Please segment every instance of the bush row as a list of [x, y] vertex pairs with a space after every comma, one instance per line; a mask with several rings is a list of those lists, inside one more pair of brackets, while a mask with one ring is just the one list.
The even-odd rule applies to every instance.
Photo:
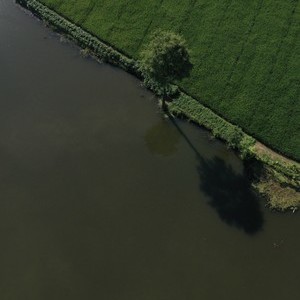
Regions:
[[[244, 158], [250, 155], [254, 156], [260, 161], [270, 166], [279, 172], [296, 182], [300, 180], [300, 172], [299, 167], [295, 164], [286, 164], [280, 161], [275, 161], [267, 155], [262, 155], [256, 152], [254, 146], [256, 140], [242, 131], [238, 126], [233, 125], [210, 110], [191, 97], [181, 92], [177, 99], [169, 104], [169, 108], [172, 113], [179, 115], [183, 115], [194, 122], [211, 130], [213, 135], [226, 141], [232, 147], [238, 149]], [[120, 67], [129, 72], [141, 77], [137, 62], [129, 58], [113, 48], [102, 42], [97, 38], [69, 21], [38, 1], [34, 0], [15, 0], [20, 4], [32, 11], [36, 15], [50, 24], [58, 31], [72, 38], [83, 48], [87, 48], [92, 51], [95, 56], [104, 61]], [[158, 83], [152, 82], [146, 80], [145, 85], [159, 95], [161, 94], [161, 88]], [[178, 93], [178, 88], [172, 85], [167, 93], [171, 96]]]
[[248, 135], [244, 132], [239, 127], [232, 124], [220, 117], [212, 111], [201, 104], [193, 98], [183, 93], [182, 92], [177, 99], [169, 104], [169, 110], [174, 114], [186, 117], [194, 122], [211, 130], [214, 136], [222, 139], [228, 143], [233, 148], [239, 150], [243, 158], [254, 157], [258, 160], [271, 167], [284, 176], [281, 178], [280, 176], [276, 176], [279, 182], [286, 183], [286, 179], [285, 176], [288, 177], [288, 183], [295, 187], [299, 186], [300, 174], [299, 166], [295, 164], [290, 164], [280, 161], [276, 161], [266, 154], [261, 154], [256, 151], [254, 146], [256, 142], [254, 138]]
[[95, 56], [103, 61], [120, 67], [129, 72], [137, 74], [138, 70], [136, 63], [134, 60], [127, 57], [98, 39], [78, 26], [72, 23], [52, 10], [46, 6], [35, 0], [17, 0], [15, 1], [28, 9], [33, 13], [43, 20], [54, 26], [55, 30], [68, 36], [75, 40], [82, 48], [87, 48], [92, 51]]
[[289, 185], [299, 190], [300, 184], [300, 169], [298, 165], [291, 163], [287, 163], [277, 160], [275, 160], [266, 154], [261, 154], [256, 152], [254, 147], [253, 149], [252, 147], [251, 151], [257, 160], [258, 160], [269, 166], [273, 169], [272, 173], [274, 178], [275, 178], [281, 183]]
[[237, 149], [246, 157], [250, 153], [249, 148], [255, 144], [255, 139], [249, 136], [242, 131], [239, 127], [232, 124], [228, 122], [224, 119], [220, 117], [209, 109], [202, 105], [196, 100], [189, 96], [185, 94], [181, 93], [179, 97], [174, 101], [169, 104], [169, 109], [173, 114], [178, 115], [182, 115], [186, 117], [194, 122], [211, 130], [214, 136], [222, 139], [228, 143], [230, 147]]

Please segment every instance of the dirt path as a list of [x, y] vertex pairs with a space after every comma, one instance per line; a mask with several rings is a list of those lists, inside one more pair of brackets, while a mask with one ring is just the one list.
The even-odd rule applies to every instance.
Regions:
[[272, 150], [260, 142], [257, 141], [254, 146], [255, 152], [260, 155], [268, 155], [272, 160], [279, 161], [292, 165], [296, 165], [299, 169], [300, 168], [300, 164], [297, 162], [282, 155]]

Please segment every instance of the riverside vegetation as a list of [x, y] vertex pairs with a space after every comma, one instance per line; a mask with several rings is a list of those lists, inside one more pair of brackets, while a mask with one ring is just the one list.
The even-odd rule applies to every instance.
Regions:
[[149, 45], [142, 51], [139, 66], [145, 85], [152, 89], [156, 89], [157, 94], [161, 95], [162, 101], [162, 109], [166, 111], [166, 98], [168, 95], [175, 96], [172, 92], [172, 82], [181, 80], [184, 78], [189, 76], [193, 66], [190, 60], [190, 54], [185, 40], [181, 36], [170, 31], [165, 31], [159, 30], [154, 33]]
[[40, 1], [91, 33], [112, 45], [134, 59], [138, 58], [142, 49], [149, 41], [153, 32], [157, 29], [170, 30], [180, 33], [186, 39], [190, 49], [194, 67], [189, 78], [179, 84], [182, 89], [223, 117], [242, 128], [249, 134], [278, 151], [300, 161], [299, 95], [300, 41], [298, 37], [300, 26], [300, 7], [297, 0], [254, 0], [250, 1], [238, 0], [187, 0], [177, 1], [174, 6], [174, 0], [130, 1], [120, 0], [116, 1], [106, 0], [40, 0]]
[[[282, 210], [299, 206], [300, 201], [298, 192], [300, 177], [300, 171], [299, 164], [267, 151], [263, 148], [259, 147], [255, 139], [248, 135], [237, 126], [233, 125], [214, 113], [208, 108], [199, 103], [199, 99], [187, 95], [183, 90], [193, 82], [193, 70], [191, 78], [184, 80], [180, 87], [175, 86], [169, 91], [177, 99], [171, 102], [168, 107], [171, 113], [178, 115], [182, 115], [199, 124], [211, 129], [214, 135], [228, 142], [230, 146], [238, 149], [241, 153], [243, 157], [253, 158], [264, 164], [258, 166], [254, 164], [256, 169], [254, 172], [257, 176], [256, 188], [262, 193], [267, 194], [270, 201], [270, 205], [274, 208]], [[83, 19], [79, 20], [67, 14], [75, 13], [80, 5], [84, 3], [95, 3], [90, 8], [89, 15], [93, 15], [93, 11], [97, 6], [97, 1], [47, 1], [25, 0], [16, 0], [21, 4], [31, 10], [37, 15], [52, 25], [58, 30], [76, 40], [83, 48], [87, 48], [92, 51], [94, 55], [103, 60], [119, 66], [128, 71], [142, 77], [138, 62], [134, 58], [130, 58], [123, 53], [125, 52], [131, 54], [126, 46], [112, 47], [106, 43], [101, 42], [96, 36], [85, 31], [84, 28], [105, 39], [106, 35], [95, 31], [85, 25], [87, 18], [83, 23]], [[39, 2], [44, 2], [51, 7], [70, 18], [72, 22], [62, 17], [46, 6], [43, 5]], [[288, 135], [283, 135], [281, 139], [288, 138], [297, 144], [297, 139], [290, 139], [291, 133]], [[250, 112], [249, 107], [246, 105], [241, 116]], [[103, 26], [95, 21], [94, 27], [105, 27], [105, 21]], [[289, 111], [293, 110], [291, 103], [285, 108]], [[192, 56], [193, 62], [196, 61], [194, 69], [198, 67], [197, 60]], [[149, 40], [145, 37], [139, 48]], [[229, 101], [234, 111], [235, 102]], [[83, 28], [76, 26], [73, 22], [80, 24]], [[260, 109], [260, 112], [263, 116], [266, 112]], [[122, 48], [123, 52], [117, 51], [116, 48]], [[115, 5], [119, 5], [123, 1], [118, 1]], [[203, 77], [203, 81], [207, 81], [207, 77]], [[293, 114], [296, 122], [297, 114]], [[206, 103], [205, 98], [202, 98], [203, 103]], [[264, 126], [268, 128], [267, 123], [267, 119]], [[210, 106], [214, 106], [214, 99]], [[102, 1], [105, 7], [106, 1]], [[130, 32], [130, 28], [126, 30], [126, 32]], [[99, 13], [99, 20], [101, 15], [103, 13]], [[117, 43], [110, 43], [115, 46]], [[72, 4], [72, 9], [68, 6]], [[216, 82], [211, 78], [211, 82]], [[219, 110], [214, 107], [217, 112]], [[276, 128], [275, 124], [272, 128]], [[296, 125], [293, 129], [297, 129]]]

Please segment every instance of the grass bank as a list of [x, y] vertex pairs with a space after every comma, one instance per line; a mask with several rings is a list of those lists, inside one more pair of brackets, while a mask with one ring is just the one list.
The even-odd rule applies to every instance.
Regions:
[[[192, 97], [180, 91], [178, 97], [173, 101], [169, 103], [169, 108], [170, 112], [176, 115], [185, 117], [194, 122], [211, 130], [213, 134], [227, 142], [230, 146], [239, 150], [243, 158], [254, 158], [263, 164], [263, 172], [256, 172], [258, 178], [256, 187], [259, 191], [268, 195], [270, 205], [277, 209], [284, 209], [292, 207], [300, 206], [300, 200], [298, 191], [300, 180], [300, 168], [298, 163], [290, 161], [279, 155], [274, 158], [274, 154], [266, 147], [258, 147], [258, 142], [252, 137], [247, 134], [239, 127], [232, 124], [216, 114], [210, 109]], [[139, 76], [138, 69], [138, 62], [133, 59], [128, 57], [68, 20], [38, 1], [34, 0], [15, 0], [20, 4], [29, 9], [36, 15], [48, 23], [60, 32], [68, 36], [77, 42], [81, 47], [89, 49], [95, 56], [102, 60], [118, 66], [126, 70]], [[271, 181], [277, 184], [276, 194], [278, 194], [278, 189], [284, 190], [284, 205], [280, 204], [283, 202], [277, 200], [270, 185]], [[290, 189], [293, 193], [286, 192]]]
[[28, 9], [51, 26], [58, 32], [66, 35], [77, 43], [81, 47], [90, 51], [97, 57], [103, 61], [117, 66], [127, 71], [132, 73], [137, 74], [137, 70], [135, 61], [129, 58], [105, 43], [104, 43], [94, 36], [90, 34], [78, 26], [69, 21], [38, 1], [32, 0], [16, 0], [17, 3]]
[[299, 54], [300, 48], [299, 32], [300, 28], [300, 6], [298, 0], [185, 0], [178, 1], [170, 0], [141, 0], [137, 1], [115, 0], [39, 0], [81, 27], [133, 58], [138, 59], [141, 50], [148, 41], [152, 32], [158, 28], [171, 30], [180, 33], [186, 39], [191, 50], [194, 67], [191, 76], [179, 84], [182, 90], [232, 123], [238, 125], [249, 134], [273, 149], [300, 161], [300, 140], [299, 105], [300, 91], [299, 80], [300, 58]]
[[269, 204], [270, 208], [282, 211], [289, 209], [295, 210], [300, 207], [300, 165], [296, 162], [289, 160], [266, 147], [244, 132], [238, 127], [228, 122], [210, 110], [188, 95], [181, 93], [177, 99], [169, 104], [169, 108], [170, 112], [178, 116], [183, 116], [194, 122], [211, 130], [213, 135], [225, 141], [231, 147], [238, 150], [242, 158], [250, 161], [249, 168], [251, 171], [251, 175], [253, 182], [253, 186], [260, 194], [264, 195]]

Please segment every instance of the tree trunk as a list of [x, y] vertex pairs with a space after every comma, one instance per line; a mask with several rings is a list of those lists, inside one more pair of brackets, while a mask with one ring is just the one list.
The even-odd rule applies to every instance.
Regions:
[[163, 111], [167, 111], [167, 108], [165, 96], [163, 96], [162, 99], [162, 109]]
[[166, 86], [165, 84], [163, 88], [162, 103], [162, 109], [164, 112], [167, 111], [166, 98]]

